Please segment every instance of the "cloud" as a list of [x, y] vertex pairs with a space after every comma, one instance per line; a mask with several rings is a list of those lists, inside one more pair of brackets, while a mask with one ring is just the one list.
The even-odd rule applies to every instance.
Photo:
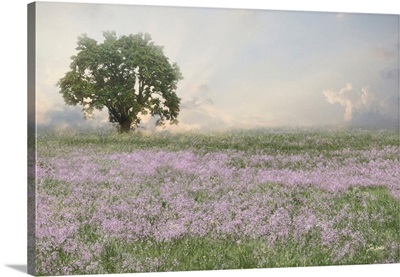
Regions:
[[386, 94], [375, 91], [368, 85], [364, 86], [359, 90], [355, 89], [351, 83], [348, 83], [345, 87], [336, 92], [332, 90], [327, 90], [323, 91], [327, 102], [331, 104], [335, 104], [337, 103], [345, 107], [344, 120], [352, 125], [366, 127], [364, 126], [383, 127], [398, 127], [397, 109], [398, 97], [391, 94]]
[[181, 109], [191, 109], [199, 107], [201, 105], [213, 104], [213, 101], [209, 95], [211, 90], [209, 86], [210, 85], [204, 84], [206, 83], [196, 84], [196, 83], [191, 85], [188, 89], [189, 93], [190, 91], [190, 96], [186, 96], [186, 100], [184, 98], [181, 104]]
[[202, 102], [200, 105], [194, 106], [190, 108], [182, 109], [182, 118], [181, 122], [184, 124], [197, 125], [201, 127], [201, 129], [208, 130], [215, 130], [221, 128], [230, 128], [236, 126], [236, 121], [234, 117], [229, 113], [223, 110], [211, 103]]
[[96, 111], [91, 119], [85, 119], [81, 107], [64, 106], [63, 108], [58, 108], [41, 113], [37, 113], [37, 124], [39, 128], [45, 126], [51, 128], [59, 129], [68, 128], [93, 128], [106, 127], [108, 122], [108, 113], [106, 109], [101, 111]]
[[369, 87], [370, 86], [366, 86], [361, 89], [361, 100], [364, 106], [369, 107], [371, 106], [373, 101], [374, 101], [374, 97], [371, 93]]
[[326, 90], [322, 93], [325, 95], [327, 101], [332, 104], [337, 103], [338, 103], [346, 108], [345, 109], [344, 118], [346, 122], [350, 121], [352, 119], [353, 107], [353, 103], [351, 99], [349, 97], [349, 92], [351, 92], [353, 88], [351, 83], [348, 83], [345, 87], [336, 92], [332, 90]]
[[196, 108], [202, 105], [213, 104], [213, 102], [211, 98], [201, 99], [195, 98], [191, 99], [193, 100], [187, 101], [181, 104], [181, 109], [191, 109]]

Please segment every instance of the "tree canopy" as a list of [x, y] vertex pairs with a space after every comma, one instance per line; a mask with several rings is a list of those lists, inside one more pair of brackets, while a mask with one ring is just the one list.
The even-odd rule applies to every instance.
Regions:
[[102, 44], [84, 34], [78, 37], [77, 54], [71, 57], [70, 69], [57, 84], [60, 88], [60, 92], [68, 105], [81, 105], [85, 118], [92, 117], [94, 109], [101, 110], [106, 107], [109, 113], [109, 122], [118, 123], [121, 131], [127, 131], [138, 126], [143, 115], [150, 114], [157, 117], [156, 125], [164, 125], [166, 120], [173, 124], [178, 124], [177, 117], [179, 113], [180, 98], [176, 95], [177, 84], [183, 77], [177, 64], [169, 62], [168, 58], [164, 55], [162, 46], [155, 45], [150, 35], [140, 33], [132, 35], [117, 37], [115, 32], [103, 32], [104, 40]]

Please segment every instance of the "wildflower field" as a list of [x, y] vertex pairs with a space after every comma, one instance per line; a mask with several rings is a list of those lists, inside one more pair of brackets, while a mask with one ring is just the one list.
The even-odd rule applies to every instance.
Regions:
[[109, 132], [75, 133], [59, 133], [43, 132], [37, 136], [36, 189], [36, 269], [38, 275], [86, 274], [229, 269], [336, 265], [347, 264], [400, 263], [400, 182], [399, 139], [398, 131], [336, 130], [256, 130], [203, 134], [118, 134]]

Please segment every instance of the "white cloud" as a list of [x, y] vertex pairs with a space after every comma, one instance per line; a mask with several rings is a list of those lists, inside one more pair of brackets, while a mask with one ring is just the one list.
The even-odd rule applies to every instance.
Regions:
[[353, 109], [354, 105], [352, 101], [349, 96], [349, 92], [351, 92], [353, 88], [351, 83], [348, 83], [345, 87], [336, 92], [332, 90], [326, 90], [322, 93], [325, 95], [327, 101], [332, 104], [338, 103], [343, 106], [345, 107], [345, 111], [344, 116], [345, 121], [348, 122], [352, 119]]
[[374, 98], [370, 91], [369, 86], [366, 86], [361, 89], [361, 98], [362, 102], [365, 107], [369, 107], [371, 106], [374, 99]]
[[358, 125], [366, 126], [371, 125], [384, 127], [391, 126], [396, 126], [396, 114], [394, 111], [397, 107], [397, 101], [391, 101], [395, 103], [389, 104], [390, 99], [394, 98], [392, 94], [385, 95], [376, 91], [371, 89], [369, 85], [364, 86], [359, 90], [353, 88], [352, 84], [348, 83], [346, 86], [338, 91], [328, 90], [324, 90], [323, 93], [328, 103], [333, 104], [339, 104], [345, 108], [344, 114], [343, 116], [346, 122]]

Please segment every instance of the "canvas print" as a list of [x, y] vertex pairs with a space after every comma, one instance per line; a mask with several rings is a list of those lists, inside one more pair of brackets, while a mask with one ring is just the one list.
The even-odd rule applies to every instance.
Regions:
[[67, 275], [266, 268], [400, 263], [399, 67], [399, 15], [325, 12], [315, 12], [70, 3], [36, 2], [28, 5], [28, 269], [32, 275]]

